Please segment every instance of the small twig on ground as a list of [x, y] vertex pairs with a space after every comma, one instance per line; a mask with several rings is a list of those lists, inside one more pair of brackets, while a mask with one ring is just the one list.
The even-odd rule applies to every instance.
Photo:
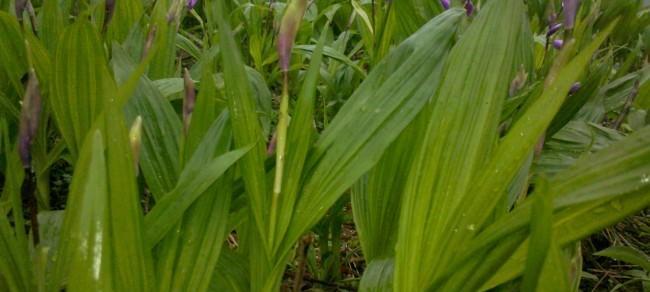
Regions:
[[306, 255], [308, 251], [310, 245], [312, 241], [312, 235], [308, 234], [303, 237], [299, 244], [297, 252], [297, 262], [298, 260], [297, 270], [294, 276], [293, 289], [294, 292], [302, 290], [301, 289], [304, 273], [306, 261]]
[[638, 94], [639, 90], [640, 83], [638, 79], [637, 79], [634, 84], [632, 91], [626, 100], [626, 101], [620, 114], [615, 121], [612, 127], [613, 128], [617, 130], [618, 130], [625, 119], [625, 118], [629, 112], [634, 100]]

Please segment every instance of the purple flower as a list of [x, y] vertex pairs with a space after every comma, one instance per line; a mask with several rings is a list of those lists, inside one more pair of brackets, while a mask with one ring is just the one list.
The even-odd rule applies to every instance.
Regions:
[[440, 0], [440, 2], [444, 9], [446, 10], [450, 8], [450, 0]]
[[575, 82], [571, 87], [569, 91], [569, 94], [572, 95], [579, 91], [581, 87], [582, 86], [580, 82]]
[[553, 43], [552, 42], [554, 48], [558, 49], [558, 50], [562, 48], [564, 44], [564, 41], [561, 39], [556, 39], [558, 40], [554, 40]]
[[31, 69], [29, 73], [29, 78], [22, 106], [21, 113], [19, 130], [18, 147], [19, 154], [24, 168], [29, 168], [31, 164], [31, 158], [30, 149], [38, 129], [42, 107], [42, 101], [40, 93], [38, 80], [33, 69]]
[[473, 14], [474, 10], [474, 5], [471, 0], [466, 0], [465, 4], [464, 5], [464, 9], [465, 7], [468, 16], [471, 16]]
[[564, 22], [565, 28], [569, 30], [573, 29], [575, 22], [576, 14], [578, 10], [579, 4], [579, 0], [563, 0], [564, 16]]
[[547, 33], [547, 37], [549, 37], [556, 33], [562, 26], [562, 24], [561, 23], [557, 23], [549, 26], [549, 29]]
[[187, 5], [188, 9], [193, 9], [197, 3], [199, 1], [197, 0], [187, 0]]

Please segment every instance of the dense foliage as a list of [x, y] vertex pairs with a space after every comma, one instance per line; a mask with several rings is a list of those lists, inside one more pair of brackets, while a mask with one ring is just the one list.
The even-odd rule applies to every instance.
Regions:
[[[0, 0], [0, 291], [271, 291], [315, 288], [372, 291], [578, 291], [583, 274], [581, 240], [650, 206], [650, 65], [650, 9], [640, 0], [288, 0]], [[619, 289], [649, 289], [649, 259], [641, 250], [619, 246], [597, 253], [645, 268]], [[341, 246], [357, 240], [341, 241], [344, 230], [357, 234], [364, 264], [348, 279], [341, 273]]]

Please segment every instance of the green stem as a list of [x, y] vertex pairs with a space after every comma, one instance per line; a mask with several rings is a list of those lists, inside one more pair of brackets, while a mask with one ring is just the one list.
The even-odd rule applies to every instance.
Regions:
[[280, 194], [282, 190], [282, 183], [284, 167], [287, 135], [288, 119], [288, 72], [284, 71], [283, 89], [280, 104], [278, 126], [277, 124], [276, 157], [276, 163], [275, 174], [271, 207], [270, 230], [269, 244], [274, 245], [276, 229], [278, 203]]

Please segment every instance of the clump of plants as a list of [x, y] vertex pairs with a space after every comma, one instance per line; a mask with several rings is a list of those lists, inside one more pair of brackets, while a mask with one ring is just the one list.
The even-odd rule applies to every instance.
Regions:
[[[440, 1], [224, 0], [0, 0], [0, 212], [0, 291], [296, 291], [308, 289], [381, 291], [576, 291], [595, 275], [583, 272], [581, 240], [650, 207], [650, 65], [650, 9], [641, 0], [444, 0]], [[648, 258], [637, 244], [623, 244], [595, 253], [640, 267], [619, 289], [648, 288]]]

